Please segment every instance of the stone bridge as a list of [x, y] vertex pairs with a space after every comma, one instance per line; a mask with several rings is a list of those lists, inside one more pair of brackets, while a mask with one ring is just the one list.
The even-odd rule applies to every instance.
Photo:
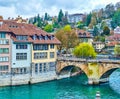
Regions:
[[65, 70], [69, 72], [70, 72], [73, 67], [77, 67], [85, 73], [88, 78], [88, 83], [91, 84], [99, 84], [101, 82], [106, 82], [110, 79], [108, 79], [109, 77], [112, 73], [114, 71], [119, 68], [120, 68], [120, 60], [116, 60], [104, 59], [98, 59], [100, 60], [93, 59], [85, 60], [87, 59], [73, 58], [59, 57], [57, 60], [57, 62], [56, 71], [58, 75], [66, 68], [69, 67], [69, 69]]

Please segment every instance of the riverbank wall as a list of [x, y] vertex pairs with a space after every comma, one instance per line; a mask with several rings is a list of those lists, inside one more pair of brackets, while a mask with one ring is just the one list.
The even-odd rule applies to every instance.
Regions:
[[0, 76], [0, 86], [12, 86], [17, 85], [32, 84], [42, 82], [49, 81], [57, 79], [57, 76], [55, 72], [49, 72], [45, 73], [35, 74], [30, 75], [32, 74], [26, 74], [12, 75], [6, 75], [2, 76], [4, 75]]

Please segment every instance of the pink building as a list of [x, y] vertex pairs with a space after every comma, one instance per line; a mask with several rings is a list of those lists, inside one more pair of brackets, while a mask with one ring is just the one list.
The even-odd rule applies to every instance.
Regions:
[[11, 62], [11, 58], [10, 54], [11, 50], [10, 41], [11, 43], [10, 37], [10, 33], [6, 32], [8, 31], [5, 26], [1, 25], [4, 23], [2, 22], [4, 21], [0, 20], [0, 74], [9, 73], [10, 73]]

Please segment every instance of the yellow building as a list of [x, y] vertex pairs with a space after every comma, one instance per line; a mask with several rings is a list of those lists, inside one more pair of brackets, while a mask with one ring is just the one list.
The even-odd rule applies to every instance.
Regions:
[[54, 36], [54, 35], [47, 34], [46, 32], [42, 31], [37, 34], [32, 35], [32, 49], [31, 47], [32, 51], [32, 71], [33, 71], [37, 74], [44, 72], [55, 71], [56, 66], [57, 52], [57, 45], [61, 44], [59, 43], [61, 42], [57, 40]]

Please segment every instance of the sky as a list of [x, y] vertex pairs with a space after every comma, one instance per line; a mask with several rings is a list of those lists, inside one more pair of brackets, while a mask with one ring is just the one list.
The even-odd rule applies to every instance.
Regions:
[[40, 14], [40, 16], [43, 16], [46, 11], [49, 15], [53, 16], [58, 15], [59, 10], [61, 9], [64, 11], [62, 12], [68, 11], [69, 14], [78, 13], [88, 13], [94, 9], [98, 9], [103, 8], [108, 4], [111, 3], [115, 4], [116, 2], [120, 2], [120, 0], [0, 0], [0, 15], [2, 15], [4, 19], [7, 19], [8, 17], [15, 18], [19, 15], [23, 17], [23, 18], [27, 18], [37, 16], [35, 15]]

